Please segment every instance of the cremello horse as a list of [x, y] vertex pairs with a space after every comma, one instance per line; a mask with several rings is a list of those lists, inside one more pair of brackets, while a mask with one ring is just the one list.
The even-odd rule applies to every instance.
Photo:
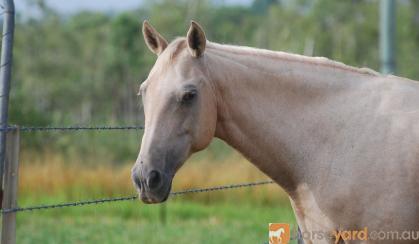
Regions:
[[[142, 139], [141, 150], [132, 171], [132, 177], [139, 191], [140, 198], [147, 203], [158, 203], [166, 200], [170, 191], [173, 176], [191, 154], [207, 147], [214, 136], [220, 138], [240, 152], [288, 193], [301, 231], [323, 231], [327, 233], [342, 230], [357, 230], [367, 227], [369, 231], [392, 231], [419, 230], [419, 83], [412, 80], [391, 76], [385, 76], [368, 69], [351, 67], [325, 58], [311, 57], [251, 48], [217, 44], [207, 40], [203, 30], [197, 23], [192, 22], [186, 38], [178, 38], [169, 44], [149, 23], [143, 22], [143, 34], [147, 45], [158, 57], [148, 77], [141, 86], [140, 91], [144, 106], [145, 118], [145, 132]], [[333, 238], [325, 240], [306, 240], [306, 243], [334, 242]], [[398, 240], [387, 240], [389, 244]]]

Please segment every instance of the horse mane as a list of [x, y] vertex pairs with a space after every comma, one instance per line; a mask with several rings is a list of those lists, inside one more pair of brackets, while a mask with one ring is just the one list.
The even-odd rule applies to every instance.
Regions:
[[[295, 62], [323, 66], [336, 69], [358, 73], [366, 75], [374, 76], [378, 76], [381, 74], [369, 68], [364, 67], [360, 68], [347, 65], [341, 62], [336, 61], [323, 57], [313, 57], [296, 54], [285, 52], [262, 49], [245, 46], [238, 46], [225, 44], [221, 44], [213, 42], [207, 41], [206, 48], [211, 49], [218, 50], [223, 52], [235, 54], [240, 55], [247, 55], [263, 57], [273, 59], [279, 59], [290, 62]], [[166, 49], [170, 54], [170, 60], [175, 60], [177, 56], [181, 53], [181, 51], [187, 48], [186, 39], [185, 37], [178, 37], [170, 43]]]
[[245, 46], [238, 46], [208, 42], [207, 44], [207, 48], [214, 49], [239, 55], [247, 55], [256, 56], [274, 59], [280, 59], [285, 61], [302, 63], [322, 66], [363, 74], [373, 76], [377, 76], [381, 74], [369, 68], [359, 68], [347, 65], [341, 62], [336, 61], [323, 57], [312, 57], [296, 54], [278, 51], [274, 51], [263, 49], [256, 48]]

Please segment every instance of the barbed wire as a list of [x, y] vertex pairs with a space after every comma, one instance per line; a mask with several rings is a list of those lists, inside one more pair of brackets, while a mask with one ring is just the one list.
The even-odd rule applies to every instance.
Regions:
[[[133, 195], [131, 196], [120, 197], [110, 198], [104, 198], [100, 199], [70, 202], [55, 204], [48, 204], [38, 205], [26, 207], [19, 207], [6, 209], [2, 209], [1, 212], [3, 214], [19, 212], [28, 211], [40, 210], [60, 208], [80, 206], [107, 203], [111, 202], [128, 201], [137, 199], [137, 195]], [[275, 181], [270, 180], [266, 181], [253, 182], [249, 183], [234, 184], [204, 188], [199, 188], [189, 189], [181, 191], [173, 192], [170, 193], [170, 197], [173, 197], [186, 194], [194, 193], [198, 193], [218, 191], [238, 188], [251, 187], [269, 184], [273, 184]]]
[[44, 126], [46, 127], [38, 126], [9, 126], [1, 128], [0, 127], [0, 131], [11, 131], [18, 130], [22, 132], [26, 132], [47, 131], [75, 131], [92, 130], [90, 131], [97, 130], [140, 130], [144, 129], [144, 126], [140, 125], [124, 126], [80, 126], [76, 125], [74, 126]]

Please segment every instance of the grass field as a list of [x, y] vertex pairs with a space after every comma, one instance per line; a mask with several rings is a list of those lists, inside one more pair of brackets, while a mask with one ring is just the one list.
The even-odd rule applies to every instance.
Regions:
[[167, 216], [166, 222], [162, 222], [160, 213], [162, 205], [144, 205], [137, 202], [130, 202], [78, 208], [70, 208], [63, 210], [51, 210], [32, 213], [22, 213], [18, 215], [17, 239], [18, 243], [143, 243], [155, 244], [172, 243], [182, 244], [187, 243], [266, 243], [268, 239], [268, 222], [277, 222], [294, 223], [293, 214], [288, 204], [279, 204], [275, 206], [263, 206], [259, 204], [250, 204], [242, 202], [232, 203], [222, 203], [206, 204], [173, 199], [165, 204]]
[[[148, 243], [152, 244], [169, 243], [268, 243], [268, 223], [275, 222], [296, 223], [287, 197], [276, 184], [243, 189], [186, 195], [172, 198], [162, 205], [145, 205], [137, 201], [110, 203], [99, 205], [18, 213], [17, 243]], [[70, 164], [60, 155], [51, 154], [42, 156], [23, 153], [20, 168], [19, 205], [23, 206], [107, 197], [132, 195], [134, 190], [129, 176], [131, 166], [130, 162], [116, 166], [105, 162], [101, 164], [91, 164], [84, 159], [76, 160], [72, 159]], [[268, 179], [263, 174], [237, 154], [232, 155], [216, 162], [209, 162], [207, 157], [196, 156], [185, 165], [174, 179], [173, 190], [257, 181]], [[166, 214], [161, 214], [164, 207]]]
[[[85, 158], [68, 160], [57, 154], [40, 155], [28, 154], [22, 154], [19, 175], [19, 196], [23, 199], [30, 199], [34, 201], [50, 197], [57, 197], [67, 200], [76, 200], [86, 198], [92, 198], [127, 195], [134, 194], [134, 189], [131, 180], [130, 172], [133, 162], [126, 162], [119, 165], [114, 165], [105, 161], [94, 164]], [[228, 184], [260, 181], [269, 179], [255, 167], [235, 152], [225, 159], [216, 161], [208, 160], [208, 157], [201, 158], [199, 154], [186, 162], [176, 175], [173, 181], [173, 190], [179, 190], [191, 188], [207, 187]], [[287, 199], [286, 194], [275, 184], [265, 186], [240, 190], [213, 192], [209, 194], [196, 194], [185, 196], [186, 199], [205, 203], [220, 201], [232, 200], [270, 204], [271, 205]]]

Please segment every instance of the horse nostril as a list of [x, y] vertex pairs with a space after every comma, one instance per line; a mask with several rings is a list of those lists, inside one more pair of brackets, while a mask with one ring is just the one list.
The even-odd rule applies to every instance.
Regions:
[[132, 174], [132, 178], [135, 184], [138, 188], [140, 191], [141, 189], [141, 182], [139, 178], [136, 174]]
[[152, 170], [149, 174], [147, 180], [147, 184], [150, 189], [151, 189], [155, 188], [159, 186], [161, 181], [161, 176], [159, 172], [155, 170]]

